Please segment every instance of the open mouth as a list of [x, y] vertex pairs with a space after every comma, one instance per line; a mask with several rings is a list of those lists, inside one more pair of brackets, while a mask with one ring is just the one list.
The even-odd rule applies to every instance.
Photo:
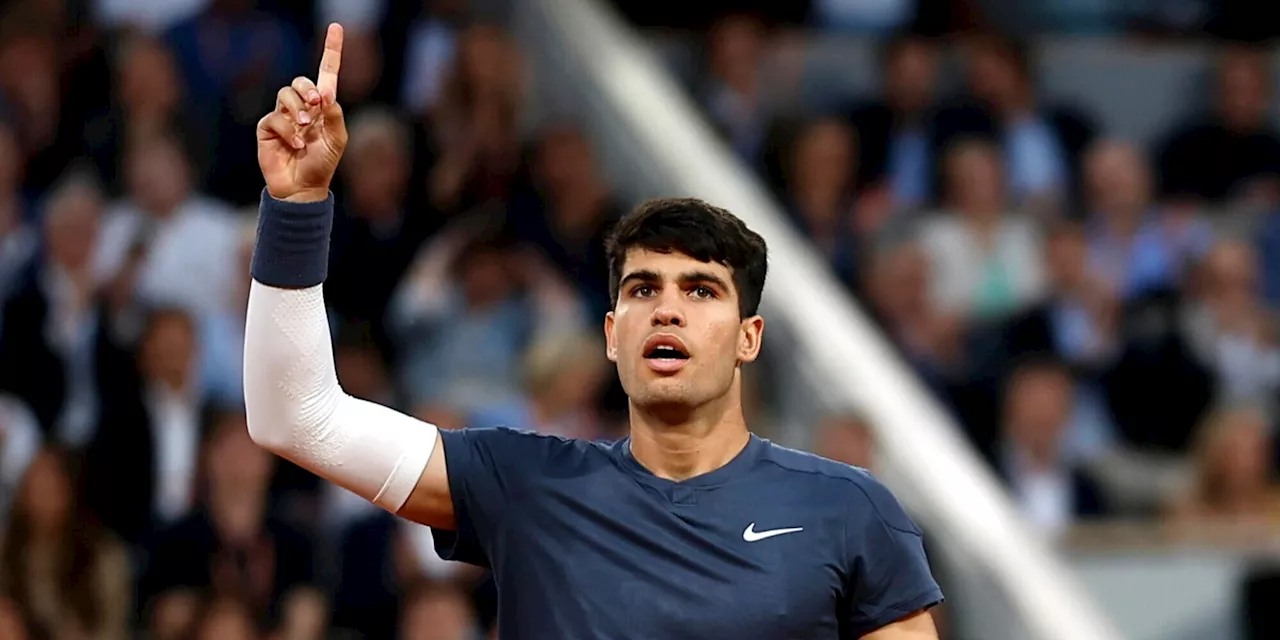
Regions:
[[687, 360], [689, 355], [675, 346], [663, 345], [659, 345], [650, 349], [645, 354], [645, 358], [650, 359], [662, 359]]
[[649, 338], [644, 345], [644, 357], [650, 369], [661, 374], [674, 374], [683, 368], [687, 363], [690, 357], [688, 350], [680, 339], [673, 335], [657, 335]]

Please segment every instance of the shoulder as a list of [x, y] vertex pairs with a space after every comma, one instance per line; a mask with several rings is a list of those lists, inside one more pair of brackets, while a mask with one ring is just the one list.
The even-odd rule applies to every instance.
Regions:
[[566, 465], [576, 463], [600, 461], [606, 459], [610, 444], [543, 434], [527, 430], [499, 426], [495, 427], [474, 427], [455, 430], [440, 430], [440, 438], [450, 462], [456, 457], [467, 453], [505, 462], [512, 458], [525, 465]]
[[843, 506], [845, 515], [851, 526], [881, 525], [907, 533], [919, 535], [921, 531], [905, 512], [897, 498], [886, 486], [867, 469], [836, 461], [813, 454], [770, 443], [765, 459], [788, 475], [788, 484], [808, 495], [826, 496], [830, 504]]

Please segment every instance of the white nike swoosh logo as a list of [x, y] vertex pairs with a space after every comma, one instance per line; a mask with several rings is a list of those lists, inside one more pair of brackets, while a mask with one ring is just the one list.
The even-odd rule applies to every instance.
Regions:
[[754, 529], [755, 523], [753, 522], [743, 531], [743, 539], [748, 542], [754, 542], [781, 535], [803, 531], [802, 527], [776, 529], [756, 532]]

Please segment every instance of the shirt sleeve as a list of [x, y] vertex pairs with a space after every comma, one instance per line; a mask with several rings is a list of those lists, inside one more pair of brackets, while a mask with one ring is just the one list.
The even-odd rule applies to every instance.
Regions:
[[924, 550], [922, 531], [905, 512], [895, 497], [879, 482], [863, 471], [863, 480], [856, 483], [855, 493], [849, 501], [850, 511], [847, 522], [846, 548], [849, 576], [848, 594], [849, 602], [847, 623], [859, 638], [915, 612], [933, 607], [943, 601], [943, 594], [933, 575]]
[[498, 532], [502, 519], [536, 506], [536, 497], [529, 491], [535, 474], [560, 439], [504, 427], [440, 430], [440, 442], [443, 446], [455, 519], [455, 531], [433, 528], [434, 547], [442, 559], [489, 567], [499, 544]]

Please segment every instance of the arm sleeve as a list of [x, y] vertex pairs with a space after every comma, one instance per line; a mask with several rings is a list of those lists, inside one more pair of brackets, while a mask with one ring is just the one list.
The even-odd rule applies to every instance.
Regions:
[[861, 637], [917, 611], [930, 608], [944, 601], [941, 590], [933, 576], [924, 549], [922, 532], [911, 520], [891, 493], [879, 482], [864, 472], [864, 480], [858, 483], [851, 500], [846, 533], [846, 549], [850, 580], [849, 590], [848, 623], [854, 632], [854, 637]]
[[440, 558], [488, 567], [501, 549], [498, 533], [502, 517], [515, 517], [537, 506], [536, 496], [530, 495], [531, 481], [538, 464], [549, 457], [551, 448], [562, 441], [556, 438], [503, 427], [439, 431], [447, 466], [455, 520], [455, 531], [433, 529], [434, 546]]
[[400, 509], [414, 490], [436, 444], [436, 427], [391, 409], [350, 396], [339, 387], [321, 284], [327, 274], [328, 242], [333, 213], [333, 196], [324, 202], [299, 204], [273, 200], [264, 190], [253, 264], [244, 349], [244, 395], [250, 434], [259, 445], [394, 513]]

